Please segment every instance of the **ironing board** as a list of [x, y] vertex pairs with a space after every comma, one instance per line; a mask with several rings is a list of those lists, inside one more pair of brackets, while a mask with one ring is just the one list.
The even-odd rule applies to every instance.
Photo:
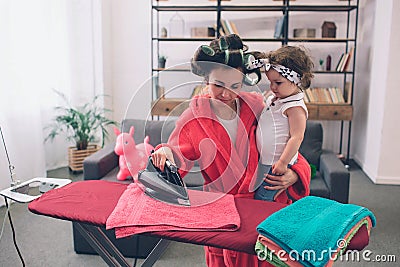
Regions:
[[[36, 214], [76, 222], [79, 230], [85, 238], [109, 266], [131, 266], [104, 233], [101, 228], [105, 226], [108, 217], [118, 202], [119, 198], [126, 188], [128, 184], [98, 180], [73, 182], [61, 188], [55, 189], [45, 193], [39, 198], [28, 204], [29, 210]], [[286, 206], [285, 204], [242, 198], [235, 198], [235, 203], [241, 219], [241, 227], [235, 232], [219, 231], [202, 232], [184, 231], [166, 231], [147, 233], [145, 235], [160, 237], [160, 241], [143, 263], [142, 266], [151, 266], [156, 262], [168, 245], [170, 240], [188, 243], [211, 246], [248, 253], [255, 254], [254, 246], [258, 235], [256, 228], [266, 217]], [[366, 227], [362, 227], [353, 238], [349, 245], [348, 249], [361, 250], [369, 243], [369, 236]]]

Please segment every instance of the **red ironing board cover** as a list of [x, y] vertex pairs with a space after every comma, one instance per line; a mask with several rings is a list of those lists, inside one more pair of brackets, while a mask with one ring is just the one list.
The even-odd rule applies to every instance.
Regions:
[[[107, 218], [111, 213], [116, 205], [121, 195], [125, 190], [128, 184], [98, 180], [86, 180], [72, 183], [63, 187], [48, 191], [39, 198], [30, 203], [28, 207], [31, 212], [37, 214], [70, 221], [75, 221], [100, 226], [105, 226]], [[273, 213], [286, 206], [285, 204], [242, 198], [236, 198], [235, 203], [241, 219], [241, 226], [239, 230], [233, 232], [215, 231], [210, 232], [172, 231], [153, 232], [145, 235], [148, 235], [189, 243], [219, 247], [251, 254], [255, 254], [254, 248], [258, 234], [256, 230], [257, 225], [267, 217]], [[362, 250], [369, 242], [369, 233], [364, 225], [352, 239], [347, 249], [358, 250]]]

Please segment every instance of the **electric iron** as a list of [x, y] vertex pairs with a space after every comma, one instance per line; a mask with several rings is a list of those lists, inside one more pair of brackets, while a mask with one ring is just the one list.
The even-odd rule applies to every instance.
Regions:
[[139, 171], [138, 176], [139, 185], [144, 191], [147, 195], [155, 199], [171, 204], [186, 206], [190, 206], [190, 203], [187, 191], [186, 186], [179, 175], [177, 166], [173, 164], [167, 159], [163, 172], [158, 168], [154, 166], [150, 155], [148, 162], [148, 164], [145, 170]]

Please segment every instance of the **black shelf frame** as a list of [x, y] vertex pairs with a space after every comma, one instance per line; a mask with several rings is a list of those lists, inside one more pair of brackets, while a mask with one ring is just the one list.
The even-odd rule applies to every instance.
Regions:
[[[216, 37], [220, 37], [221, 17], [222, 12], [244, 12], [248, 11], [253, 12], [281, 12], [285, 18], [283, 28], [283, 38], [242, 38], [246, 42], [279, 42], [283, 45], [300, 42], [305, 43], [341, 43], [345, 44], [344, 52], [349, 52], [349, 44], [353, 44], [354, 50], [352, 60], [353, 70], [341, 72], [333, 71], [315, 71], [314, 73], [320, 75], [343, 75], [343, 85], [345, 85], [347, 80], [347, 76], [351, 74], [351, 101], [349, 105], [353, 105], [355, 73], [358, 25], [359, 0], [349, 0], [345, 1], [340, 5], [301, 5], [292, 3], [288, 0], [282, 0], [281, 4], [269, 5], [227, 5], [222, 3], [222, 0], [217, 0], [214, 5], [204, 5], [200, 6], [188, 5], [161, 5], [156, 0], [152, 0], [151, 29], [152, 42], [151, 47], [151, 61], [153, 77], [157, 77], [159, 72], [163, 71], [180, 72], [187, 72], [191, 70], [187, 69], [163, 69], [155, 68], [153, 60], [154, 56], [154, 42], [157, 42], [157, 52], [158, 54], [160, 42], [206, 42], [211, 41], [215, 37], [193, 38], [162, 38], [158, 37], [159, 29], [159, 11], [176, 12], [217, 12], [216, 26]], [[289, 24], [290, 12], [342, 12], [347, 13], [346, 34], [346, 38], [289, 38]], [[346, 167], [349, 167], [351, 128], [351, 119], [348, 123], [347, 144]], [[341, 126], [339, 146], [339, 154], [342, 154], [343, 149], [344, 121], [341, 121]], [[350, 21], [352, 12], [355, 12], [354, 33], [350, 38]], [[154, 11], [156, 12], [157, 26], [157, 36], [154, 35], [153, 22], [154, 24]], [[153, 84], [152, 100], [156, 93]]]
[[153, 5], [152, 8], [158, 11], [168, 11], [173, 12], [177, 11], [184, 12], [197, 12], [224, 11], [245, 11], [274, 12], [284, 11], [287, 9], [291, 11], [323, 12], [344, 12], [353, 10], [358, 8], [356, 5], [330, 5], [326, 6], [296, 5], [239, 5], [218, 5], [219, 0], [216, 5], [193, 6], [189, 5], [177, 5], [165, 6]]
[[[248, 38], [242, 38], [243, 41], [252, 42], [283, 42], [287, 43], [290, 42], [303, 42], [336, 43], [340, 43], [355, 42], [355, 39], [351, 38], [347, 39], [348, 38], [254, 38], [249, 37], [251, 38], [246, 37]], [[162, 37], [153, 37], [152, 39], [153, 41], [168, 42], [183, 42], [188, 41], [186, 42], [197, 41], [210, 41], [214, 39], [216, 37], [184, 37], [180, 38]]]

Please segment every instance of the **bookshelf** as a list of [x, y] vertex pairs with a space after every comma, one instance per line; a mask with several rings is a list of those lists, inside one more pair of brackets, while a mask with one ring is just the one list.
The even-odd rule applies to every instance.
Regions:
[[[342, 154], [344, 127], [344, 123], [348, 123], [347, 131], [347, 160], [349, 155], [350, 143], [351, 122], [353, 114], [353, 96], [355, 68], [359, 0], [349, 0], [345, 1], [337, 0], [324, 1], [304, 0], [290, 1], [286, 0], [278, 1], [267, 0], [241, 1], [206, 1], [201, 4], [188, 5], [189, 1], [179, 1], [175, 0], [165, 1], [152, 0], [152, 57], [153, 89], [152, 116], [168, 116], [173, 109], [176, 116], [187, 107], [187, 101], [191, 94], [183, 97], [176, 96], [161, 98], [157, 97], [157, 89], [160, 73], [182, 73], [189, 76], [190, 67], [178, 67], [162, 69], [158, 68], [156, 59], [164, 44], [192, 44], [192, 52], [200, 45], [208, 42], [224, 33], [224, 31], [237, 32], [246, 44], [250, 43], [250, 50], [257, 50], [251, 44], [264, 45], [266, 51], [271, 44], [276, 46], [285, 45], [296, 45], [300, 44], [306, 47], [312, 46], [317, 50], [326, 46], [334, 46], [331, 67], [329, 71], [316, 69], [314, 81], [326, 80], [328, 84], [324, 86], [319, 85], [307, 90], [325, 90], [329, 93], [330, 88], [335, 88], [342, 97], [342, 102], [330, 96], [328, 101], [313, 101], [309, 98], [306, 104], [309, 110], [309, 120], [330, 120], [341, 121], [341, 133], [338, 153]], [[194, 17], [193, 13], [204, 17], [208, 14], [214, 14], [215, 36], [194, 37], [184, 36], [161, 37], [159, 34], [160, 30], [160, 15], [164, 12], [183, 12], [190, 13], [189, 17]], [[330, 15], [335, 19], [337, 13], [344, 17], [343, 22], [340, 26], [340, 34], [333, 37], [306, 37], [294, 37], [292, 33], [297, 24], [296, 18], [297, 14], [305, 14], [306, 20], [310, 22], [314, 21], [317, 14]], [[242, 34], [237, 29], [235, 23], [225, 17], [226, 13], [238, 15], [252, 13], [267, 17], [269, 13], [277, 14], [283, 18], [283, 22], [281, 26], [281, 35], [273, 37], [276, 24], [268, 25], [272, 34], [263, 34], [251, 36]], [[321, 26], [323, 21], [318, 21], [315, 25]], [[344, 62], [339, 63], [342, 57]], [[249, 23], [254, 22], [249, 18]]]

